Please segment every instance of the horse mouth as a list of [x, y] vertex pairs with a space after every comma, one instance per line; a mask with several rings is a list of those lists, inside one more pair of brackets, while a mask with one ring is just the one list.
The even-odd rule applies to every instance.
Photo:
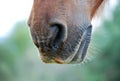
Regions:
[[[66, 57], [68, 58], [64, 60], [59, 57], [56, 57], [52, 56], [54, 57], [49, 56], [49, 54], [47, 54], [47, 55], [43, 53], [41, 54], [41, 58], [43, 61], [43, 62], [47, 63], [51, 63], [66, 64], [75, 64], [79, 63], [83, 61], [86, 55], [87, 51], [90, 41], [91, 36], [92, 26], [89, 26], [84, 32], [82, 36], [80, 42], [79, 40], [79, 44], [76, 49], [74, 53], [75, 54], [73, 54], [68, 57]], [[39, 48], [40, 54], [41, 52]], [[51, 52], [50, 55], [51, 54], [52, 54]], [[54, 51], [53, 53], [54, 54]]]
[[86, 55], [88, 47], [90, 42], [92, 29], [92, 28], [91, 24], [84, 32], [82, 36], [81, 40], [79, 44], [79, 46], [76, 52], [73, 57], [69, 57], [68, 59], [72, 59], [71, 58], [73, 59], [68, 63], [76, 64], [74, 63], [79, 63], [83, 61]]

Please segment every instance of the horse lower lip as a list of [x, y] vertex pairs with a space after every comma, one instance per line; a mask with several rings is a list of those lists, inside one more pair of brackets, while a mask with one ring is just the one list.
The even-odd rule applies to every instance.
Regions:
[[88, 46], [89, 46], [91, 36], [92, 26], [89, 26], [85, 32], [84, 33], [82, 37], [81, 43], [79, 48], [76, 54], [72, 60], [71, 63], [80, 63], [82, 60], [83, 62], [83, 60], [86, 55]]

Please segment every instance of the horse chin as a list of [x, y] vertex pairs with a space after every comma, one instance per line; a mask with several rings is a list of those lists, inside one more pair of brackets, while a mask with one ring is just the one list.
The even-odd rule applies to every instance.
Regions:
[[79, 42], [79, 43], [76, 47], [75, 51], [69, 56], [65, 59], [64, 60], [60, 57], [53, 56], [50, 54], [54, 54], [54, 52], [49, 54], [50, 53], [47, 54], [41, 53], [40, 48], [39, 51], [41, 54], [40, 55], [43, 62], [47, 63], [51, 63], [66, 64], [75, 64], [79, 63], [83, 61], [86, 55], [88, 46], [89, 46], [91, 36], [92, 26], [89, 26], [84, 32], [80, 41]]

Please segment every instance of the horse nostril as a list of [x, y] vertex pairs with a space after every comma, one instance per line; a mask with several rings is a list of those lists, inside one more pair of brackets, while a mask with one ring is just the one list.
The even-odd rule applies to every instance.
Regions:
[[54, 50], [58, 49], [61, 43], [65, 41], [67, 38], [67, 27], [62, 24], [54, 23], [56, 24], [52, 24], [51, 27], [53, 31], [52, 34], [53, 32], [52, 41], [51, 48]]

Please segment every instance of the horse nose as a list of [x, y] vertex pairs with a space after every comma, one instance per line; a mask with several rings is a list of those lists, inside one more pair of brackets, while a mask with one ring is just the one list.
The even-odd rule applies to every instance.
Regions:
[[63, 42], [67, 39], [67, 28], [65, 24], [61, 23], [57, 23], [53, 22], [50, 27], [51, 31], [52, 30], [51, 34], [52, 32], [52, 36], [50, 44], [51, 49], [54, 50], [58, 49]]
[[44, 32], [42, 33], [48, 33], [48, 36], [44, 36], [36, 34], [35, 33], [31, 31], [32, 38], [34, 43], [36, 46], [36, 47], [41, 49], [41, 52], [56, 51], [63, 43], [67, 38], [67, 26], [65, 24], [56, 22], [52, 22], [52, 24], [51, 22], [49, 26], [46, 30], [47, 32], [42, 31]]

